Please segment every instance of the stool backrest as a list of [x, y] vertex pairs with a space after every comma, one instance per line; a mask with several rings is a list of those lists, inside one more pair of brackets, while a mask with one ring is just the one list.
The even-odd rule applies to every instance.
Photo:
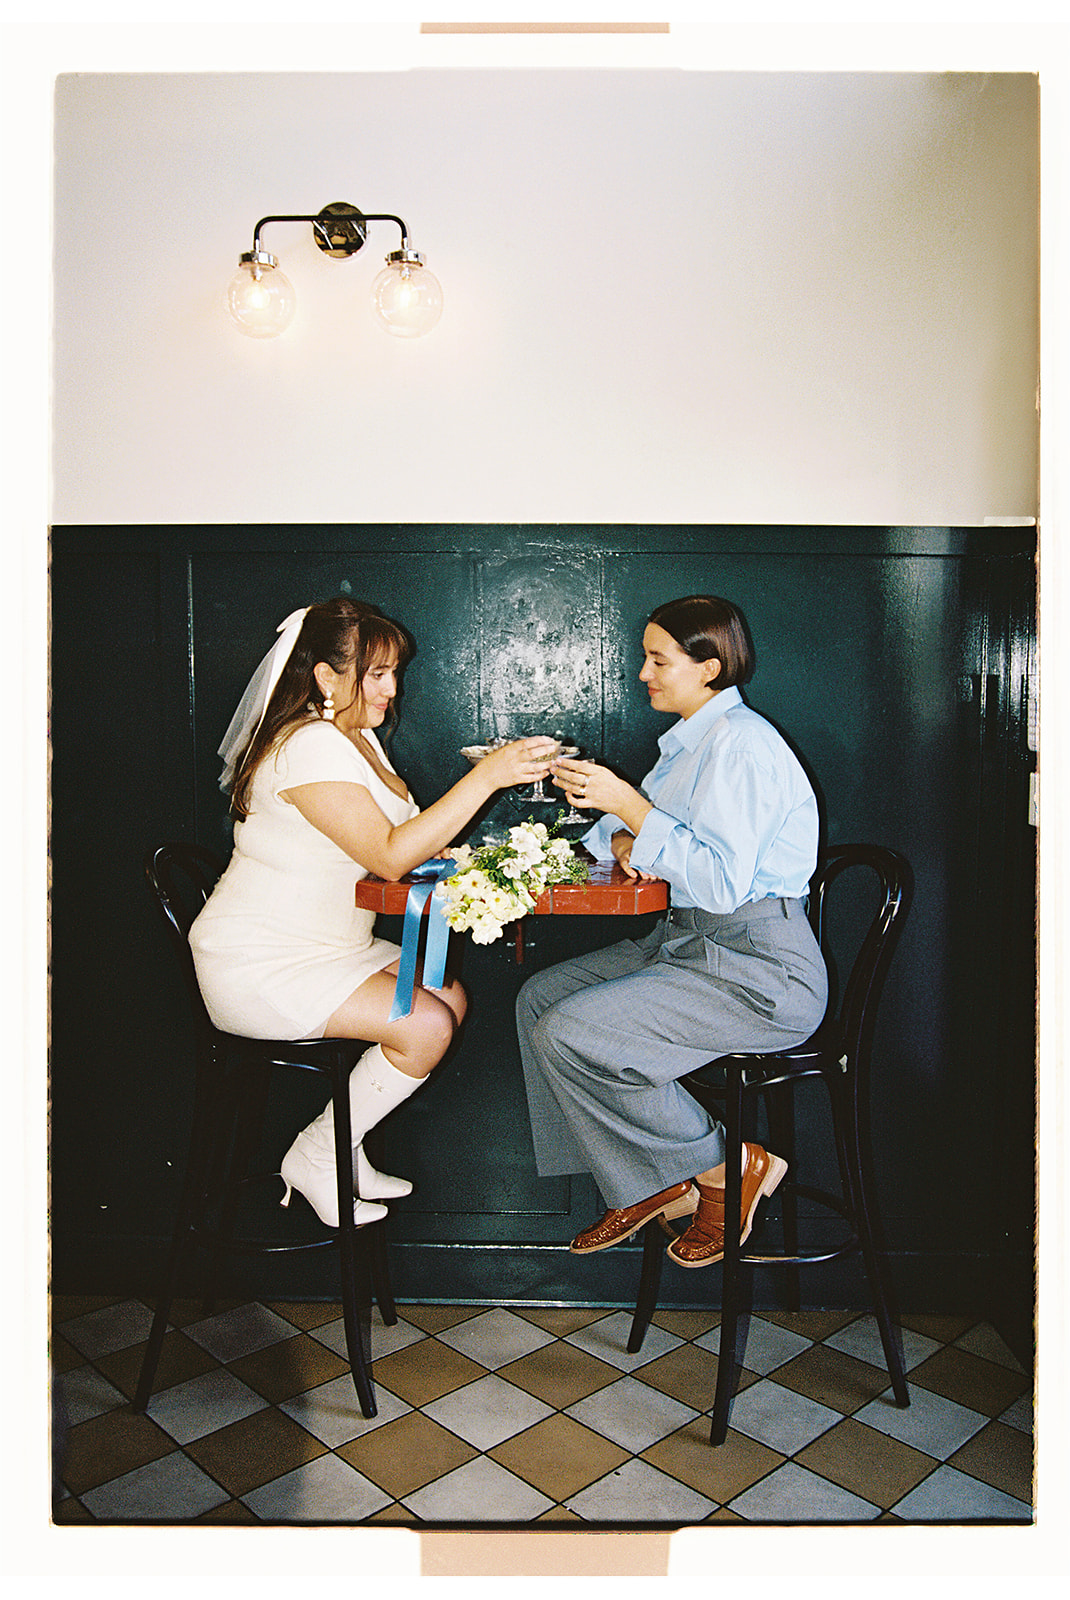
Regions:
[[188, 935], [193, 921], [207, 900], [224, 868], [223, 860], [213, 852], [195, 844], [172, 843], [160, 846], [150, 852], [145, 861], [146, 876], [170, 932], [198, 1025], [210, 1025], [198, 985]]
[[[844, 1052], [854, 1068], [862, 1067], [869, 1054], [878, 1003], [895, 947], [911, 902], [913, 887], [912, 869], [904, 857], [886, 847], [864, 844], [826, 846], [820, 853], [810, 890], [810, 919], [829, 966], [830, 994], [828, 1015], [838, 1018]], [[849, 870], [860, 868], [876, 878], [877, 901], [862, 935], [844, 983], [840, 983], [833, 953], [829, 947], [828, 926], [833, 887]]]

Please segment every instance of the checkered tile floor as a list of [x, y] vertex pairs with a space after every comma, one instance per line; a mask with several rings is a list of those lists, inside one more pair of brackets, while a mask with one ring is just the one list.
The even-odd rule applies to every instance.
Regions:
[[626, 1354], [628, 1312], [569, 1307], [401, 1306], [395, 1327], [371, 1324], [378, 1416], [363, 1420], [349, 1378], [340, 1305], [230, 1302], [208, 1318], [194, 1302], [176, 1306], [147, 1415], [129, 1410], [152, 1312], [142, 1300], [58, 1297], [54, 1303], [52, 1358], [57, 1421], [55, 1523], [220, 1523], [470, 1525], [682, 1526], [702, 1523], [1027, 1522], [1032, 1518], [1032, 1382], [991, 1327], [956, 1318], [905, 1317], [902, 1334], [913, 1403], [905, 1411], [893, 1406], [873, 1320], [849, 1311], [766, 1312], [753, 1319], [727, 1444], [711, 1450], [708, 1435], [718, 1344], [718, 1312], [659, 1311], [639, 1355]]

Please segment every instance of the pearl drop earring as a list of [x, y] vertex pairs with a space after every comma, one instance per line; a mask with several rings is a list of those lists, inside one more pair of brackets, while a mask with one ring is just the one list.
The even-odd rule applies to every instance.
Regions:
[[335, 716], [335, 709], [333, 699], [333, 694], [328, 693], [323, 702], [321, 715], [324, 720], [333, 721]]

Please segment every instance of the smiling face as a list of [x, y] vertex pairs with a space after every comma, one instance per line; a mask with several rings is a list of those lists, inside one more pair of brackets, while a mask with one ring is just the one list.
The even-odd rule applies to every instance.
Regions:
[[319, 663], [315, 670], [316, 679], [322, 691], [332, 697], [335, 710], [335, 722], [344, 732], [379, 727], [385, 721], [397, 692], [399, 658], [395, 650], [382, 657], [368, 668], [358, 682], [358, 668], [355, 660], [340, 674], [325, 663]]
[[358, 701], [360, 720], [360, 726], [367, 728], [379, 727], [387, 717], [397, 692], [398, 657], [394, 654], [370, 666], [361, 681]]
[[647, 687], [652, 707], [658, 711], [687, 718], [702, 707], [719, 691], [710, 685], [720, 672], [721, 664], [716, 658], [696, 662], [664, 628], [652, 623], [647, 625], [643, 637], [644, 663], [639, 675], [640, 679]]

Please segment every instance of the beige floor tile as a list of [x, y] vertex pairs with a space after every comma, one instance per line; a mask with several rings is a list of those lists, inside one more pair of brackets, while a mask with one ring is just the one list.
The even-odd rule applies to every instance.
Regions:
[[232, 1495], [238, 1497], [326, 1454], [325, 1446], [283, 1413], [268, 1407], [184, 1446], [186, 1454]]
[[373, 1379], [413, 1406], [422, 1405], [484, 1375], [487, 1369], [460, 1353], [432, 1339], [426, 1339], [380, 1358], [373, 1363]]
[[399, 1305], [397, 1309], [399, 1318], [428, 1333], [433, 1334], [443, 1329], [449, 1329], [485, 1312], [487, 1306], [425, 1305]]
[[795, 1459], [809, 1469], [883, 1509], [892, 1506], [932, 1472], [938, 1463], [932, 1458], [849, 1417], [795, 1455]]
[[968, 1316], [942, 1315], [904, 1312], [898, 1317], [902, 1327], [921, 1334], [940, 1343], [950, 1343], [975, 1325], [976, 1319]]
[[[240, 1298], [217, 1298], [207, 1305], [202, 1297], [181, 1297], [173, 1300], [169, 1308], [168, 1321], [170, 1326], [180, 1328], [210, 1316], [222, 1315], [229, 1311], [237, 1309], [251, 1302]], [[158, 1300], [156, 1296], [141, 1296], [142, 1303], [154, 1311]]]
[[857, 1318], [858, 1313], [853, 1311], [810, 1309], [797, 1312], [777, 1310], [764, 1310], [755, 1314], [783, 1328], [815, 1341], [823, 1340]]
[[147, 1415], [136, 1415], [123, 1407], [117, 1410], [76, 1425], [69, 1430], [62, 1466], [62, 1482], [76, 1495], [169, 1454], [176, 1448], [175, 1441]]
[[783, 1463], [785, 1458], [779, 1453], [730, 1429], [724, 1444], [715, 1448], [709, 1444], [710, 1418], [703, 1415], [642, 1452], [640, 1458], [714, 1501], [726, 1503]]
[[91, 1524], [94, 1520], [89, 1511], [74, 1497], [69, 1496], [56, 1504], [52, 1513], [52, 1522], [57, 1526], [85, 1525]]
[[722, 1318], [719, 1310], [693, 1309], [670, 1310], [657, 1309], [650, 1320], [656, 1325], [680, 1338], [687, 1340], [696, 1338], [718, 1326]]
[[412, 1512], [400, 1504], [392, 1503], [365, 1519], [366, 1524], [374, 1524], [378, 1523], [409, 1526], [413, 1526], [417, 1521]]
[[445, 1428], [418, 1412], [411, 1412], [363, 1435], [338, 1448], [335, 1453], [393, 1497], [399, 1499], [452, 1471], [477, 1456], [479, 1452]]
[[341, 1302], [312, 1302], [275, 1301], [266, 1303], [269, 1309], [292, 1323], [298, 1328], [305, 1331], [328, 1324], [341, 1318], [343, 1314]]
[[[173, 1330], [165, 1334], [153, 1383], [153, 1395], [174, 1385], [201, 1376], [217, 1367], [218, 1363], [210, 1353], [179, 1331]], [[118, 1390], [132, 1400], [138, 1383], [147, 1343], [143, 1341], [135, 1345], [97, 1358], [94, 1364]]]
[[312, 1388], [341, 1376], [349, 1371], [349, 1363], [319, 1341], [302, 1332], [293, 1338], [274, 1344], [229, 1363], [230, 1370], [257, 1393], [274, 1404], [287, 1400]]
[[60, 1333], [53, 1332], [49, 1342], [49, 1361], [54, 1374], [62, 1374], [73, 1370], [85, 1364], [86, 1357], [66, 1340]]
[[[327, 1453], [326, 1447], [276, 1408], [280, 1402], [330, 1380], [349, 1381], [347, 1362], [310, 1334], [341, 1317], [338, 1303], [268, 1302], [268, 1308], [293, 1328], [293, 1336], [232, 1362], [228, 1369], [270, 1403], [266, 1409], [187, 1445], [185, 1453], [234, 1497], [198, 1520], [217, 1524], [252, 1525], [257, 1519], [236, 1497]], [[537, 1306], [508, 1308], [556, 1340], [499, 1370], [498, 1376], [555, 1408], [555, 1415], [486, 1452], [491, 1459], [559, 1503], [628, 1462], [627, 1452], [561, 1411], [621, 1378], [619, 1370], [562, 1339], [612, 1314], [608, 1308]], [[1030, 1386], [1028, 1377], [968, 1349], [941, 1348], [908, 1375], [908, 1381], [993, 1418], [951, 1457], [950, 1466], [1027, 1504], [1032, 1498], [1032, 1439], [995, 1419]], [[414, 1516], [397, 1501], [474, 1459], [479, 1451], [419, 1411], [367, 1429], [335, 1452], [393, 1498], [368, 1521], [412, 1527]], [[878, 1507], [893, 1507], [939, 1467], [933, 1458], [848, 1416], [793, 1458], [804, 1468]], [[137, 1417], [125, 1405], [69, 1429], [63, 1477], [71, 1492], [52, 1512], [57, 1527], [94, 1522], [78, 1495], [175, 1452], [174, 1442], [149, 1415]], [[726, 1445], [711, 1449], [707, 1414], [643, 1451], [639, 1458], [719, 1504], [710, 1522], [741, 1522], [726, 1504], [784, 1462], [780, 1454], [730, 1429]], [[487, 1306], [401, 1306], [399, 1315], [430, 1336], [374, 1362], [375, 1381], [415, 1407], [486, 1376], [483, 1366], [433, 1337], [487, 1311]], [[887, 1388], [886, 1372], [818, 1342], [771, 1375], [784, 1388], [848, 1414]], [[718, 1358], [700, 1345], [687, 1343], [635, 1370], [634, 1378], [698, 1410], [712, 1406]], [[199, 1299], [176, 1301], [157, 1373], [157, 1392], [216, 1369], [220, 1363], [180, 1329], [208, 1314]], [[86, 1358], [64, 1337], [61, 1322], [118, 1304], [127, 1296], [63, 1296], [54, 1300], [53, 1365], [58, 1374], [86, 1366]], [[778, 1327], [819, 1342], [857, 1318], [857, 1311], [755, 1312]], [[89, 1364], [123, 1395], [133, 1396], [145, 1348], [144, 1340]], [[659, 1309], [653, 1322], [678, 1338], [692, 1341], [719, 1324], [718, 1310]], [[904, 1315], [903, 1327], [947, 1345], [975, 1326], [976, 1318]], [[558, 1503], [537, 1520], [565, 1528], [580, 1520]], [[247, 1302], [227, 1300], [209, 1308], [215, 1314]], [[746, 1369], [740, 1376], [740, 1390], [758, 1379]], [[901, 1522], [894, 1511], [883, 1510], [880, 1521]]]
[[699, 1346], [682, 1345], [642, 1367], [634, 1369], [634, 1377], [698, 1410], [704, 1410], [712, 1406], [715, 1389], [718, 1361], [717, 1355]]
[[824, 1345], [815, 1345], [775, 1370], [772, 1376], [776, 1382], [846, 1415], [852, 1413], [884, 1391], [889, 1385], [888, 1374], [846, 1353]]
[[620, 1378], [620, 1370], [565, 1342], [545, 1346], [498, 1369], [498, 1375], [560, 1411]]
[[919, 1385], [980, 1413], [993, 1417], [997, 1416], [1030, 1387], [1029, 1380], [1025, 1375], [987, 1361], [966, 1351], [945, 1347], [932, 1355], [908, 1373], [908, 1383]]
[[1032, 1439], [1027, 1433], [994, 1420], [975, 1435], [950, 1458], [950, 1465], [1029, 1504], [1034, 1501], [1033, 1473], [1034, 1464]]
[[196, 1519], [198, 1523], [233, 1525], [258, 1525], [259, 1520], [254, 1513], [239, 1500], [233, 1499], [220, 1506], [212, 1509]]
[[52, 1296], [50, 1304], [52, 1326], [57, 1329], [62, 1323], [114, 1304], [118, 1304], [126, 1297], [116, 1296], [73, 1295], [60, 1294]]
[[541, 1307], [509, 1307], [517, 1315], [560, 1338], [605, 1318], [607, 1311], [603, 1308], [556, 1306]]
[[627, 1452], [568, 1417], [556, 1414], [486, 1453], [494, 1460], [555, 1501], [562, 1501], [602, 1477], [630, 1458]]

